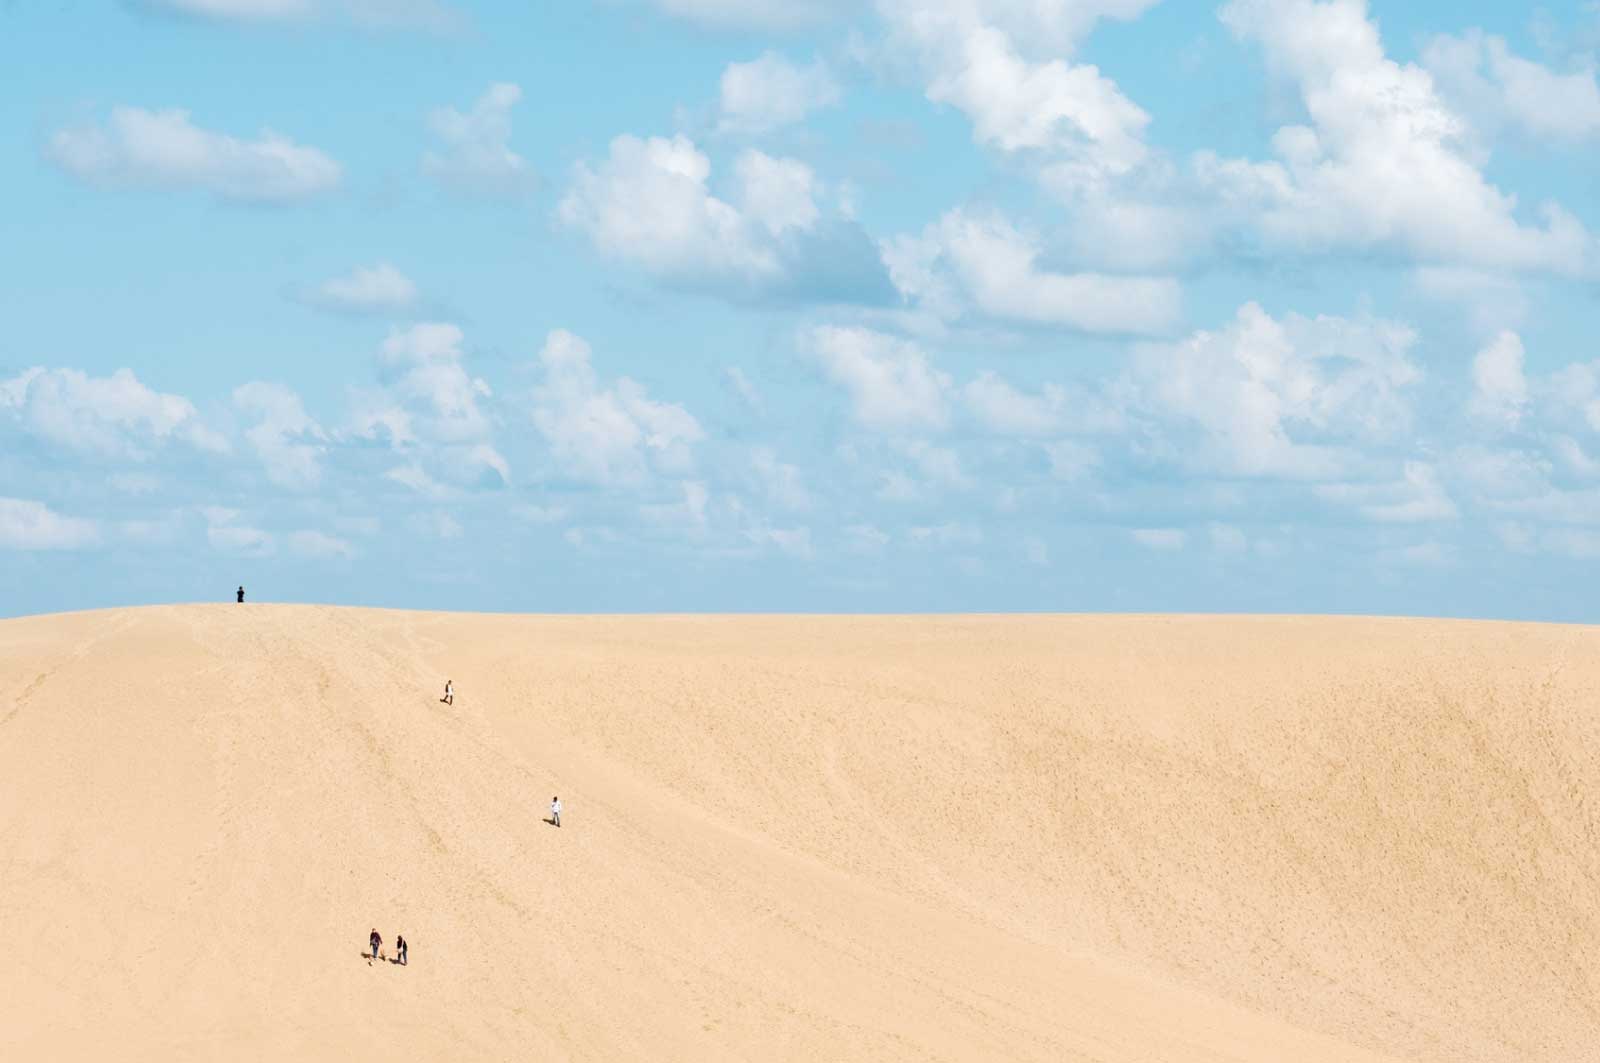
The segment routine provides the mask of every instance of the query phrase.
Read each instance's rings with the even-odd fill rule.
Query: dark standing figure
[[[403,935],[397,935],[396,942],[397,958],[396,962],[400,965],[407,965],[407,954],[408,948],[407,943]]]
[[[560,824],[561,802],[558,795],[552,798],[551,813],[551,821],[552,825],[559,828]]]
[[[453,682],[448,679],[445,685],[443,697],[439,700],[448,705],[453,705]]]
[[[376,928],[372,929],[369,937],[370,951],[370,959],[378,959],[380,956],[380,951],[382,943],[382,939]]]
[[[237,590],[237,602],[242,604],[245,596],[245,591],[241,584]]]

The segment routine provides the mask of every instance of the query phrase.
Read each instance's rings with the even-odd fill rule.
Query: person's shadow
[[[544,824],[552,826],[560,826],[553,817],[547,817],[542,820]]]

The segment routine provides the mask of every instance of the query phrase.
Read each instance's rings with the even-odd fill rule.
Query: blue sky
[[[0,3],[0,181],[6,186],[0,234],[0,615],[172,600],[221,600],[240,582],[258,599],[511,611],[1169,611],[1359,612],[1600,621],[1593,588],[1600,555],[1600,275],[1600,5],[1248,0],[1201,6],[1169,0],[622,0],[514,5],[445,0],[143,0],[87,5]]]

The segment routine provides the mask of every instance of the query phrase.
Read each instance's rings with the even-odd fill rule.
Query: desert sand
[[[0,1058],[11,1060],[514,1060],[1577,1061],[1600,1055],[1600,628],[1406,620],[1164,617],[518,617],[233,604],[106,611],[0,621]],[[362,958],[371,927],[411,944],[408,967]],[[559,830],[543,821],[556,793],[566,806]]]

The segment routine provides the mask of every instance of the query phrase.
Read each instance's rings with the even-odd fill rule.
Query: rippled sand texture
[[[0,1059],[510,1060],[1571,1061],[1600,1059],[1600,629],[1401,620],[1119,617],[567,618],[429,614],[294,606],[228,605],[114,611],[0,621]],[[408,968],[362,958],[370,927],[412,943]],[[566,806],[560,830],[541,822],[557,792]]]

